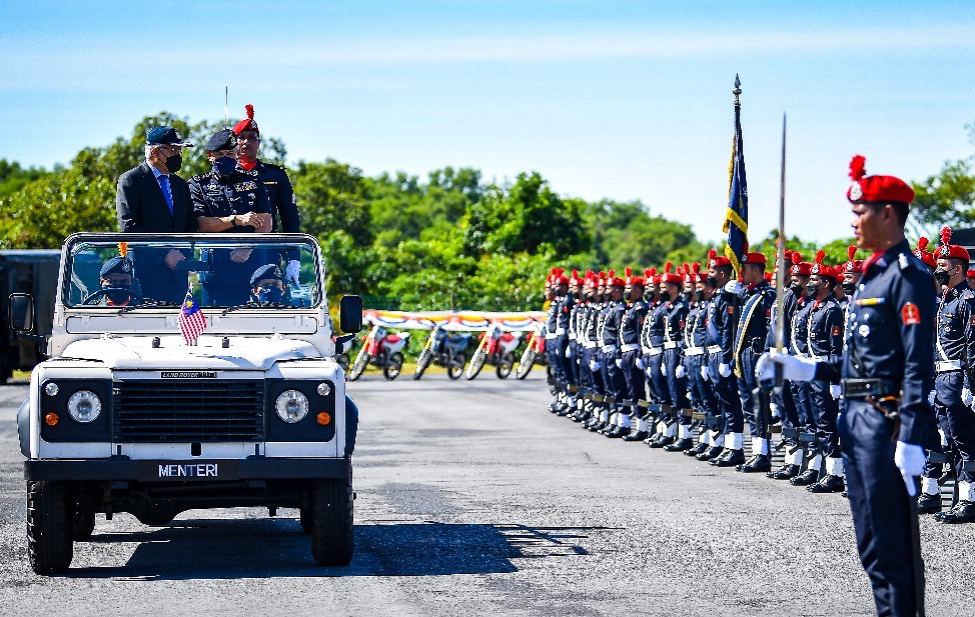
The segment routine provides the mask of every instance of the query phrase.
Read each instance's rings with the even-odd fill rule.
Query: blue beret
[[[210,152],[233,149],[237,147],[237,138],[231,129],[224,129],[211,136],[206,145],[205,149]]]
[[[285,282],[280,269],[276,264],[268,264],[258,268],[252,276],[250,282],[252,288],[256,286],[259,281],[267,279],[276,279]]]
[[[106,275],[114,273],[132,274],[133,266],[132,261],[126,257],[117,256],[105,262],[100,270],[100,277],[104,278]]]
[[[168,145],[184,147],[192,147],[193,144],[183,140],[176,129],[168,126],[153,127],[147,132],[146,145]]]

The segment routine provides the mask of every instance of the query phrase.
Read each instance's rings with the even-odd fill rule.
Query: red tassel
[[[941,240],[942,245],[948,245],[952,234],[951,228],[945,225],[940,232]]]
[[[926,237],[923,236],[919,238],[917,245],[917,251],[923,251],[928,247],[930,240]]]
[[[664,271],[667,273],[670,273],[673,266],[673,262],[667,261],[669,262],[666,262]]]
[[[254,106],[251,104],[246,104],[245,106],[246,114],[248,119],[253,120],[254,118]]]
[[[626,267],[625,270],[625,274],[626,278],[630,278],[632,275],[632,268],[630,267]]]
[[[699,274],[701,271],[701,266],[700,262],[694,262],[692,266],[693,270],[694,273]]]
[[[857,181],[864,177],[866,175],[865,166],[865,157],[859,155],[855,155],[850,162],[850,170],[849,175],[852,180]]]
[[[816,257],[815,262],[818,264],[822,264],[823,260],[825,257],[825,251],[823,250],[819,250],[816,255]]]
[[[708,252],[708,260],[710,261],[716,258],[718,252],[714,249],[710,249]]]
[[[857,248],[856,246],[849,246],[848,249],[848,259],[853,262]]]

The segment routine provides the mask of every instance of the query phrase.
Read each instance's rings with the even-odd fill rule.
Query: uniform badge
[[[870,333],[870,328],[867,324],[863,324],[858,327],[858,332],[861,337],[866,338]]]
[[[132,266],[131,261],[127,259],[123,259],[122,261],[121,268],[123,272],[127,273],[131,272],[132,268]]]
[[[849,193],[851,200],[855,201],[861,199],[863,195],[862,188],[859,182],[852,182]]]
[[[919,324],[921,322],[919,310],[915,304],[908,302],[901,309],[902,324],[906,326]]]
[[[836,325],[832,327],[831,332],[831,336],[840,336],[842,332],[842,328],[838,325]]]

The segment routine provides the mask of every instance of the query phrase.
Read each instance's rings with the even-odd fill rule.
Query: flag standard
[[[740,272],[748,247],[747,233],[748,229],[748,204],[747,185],[743,149],[739,96],[741,92],[739,79],[736,74],[734,93],[735,97],[734,110],[734,132],[729,169],[729,190],[728,205],[722,230],[727,234],[725,253],[736,272]]]
[[[181,333],[187,345],[195,344],[198,338],[205,330],[207,325],[205,316],[193,297],[190,291],[188,290],[180,310],[178,321]]]

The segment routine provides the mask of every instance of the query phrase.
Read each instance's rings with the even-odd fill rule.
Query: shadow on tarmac
[[[575,527],[532,528],[515,524],[382,523],[355,526],[356,554],[348,567],[328,568],[315,566],[310,553],[310,540],[295,519],[274,519],[214,520],[192,519],[175,521],[166,527],[131,533],[99,533],[97,527],[89,542],[96,545],[95,550],[86,550],[85,543],[77,543],[75,563],[82,561],[80,553],[90,552],[89,563],[105,553],[103,545],[117,543],[139,543],[124,566],[73,568],[61,576],[69,578],[114,578],[133,581],[299,577],[418,576],[438,576],[458,574],[509,573],[519,571],[511,559],[559,557],[588,554],[578,542],[589,537],[588,533],[603,528]]]

